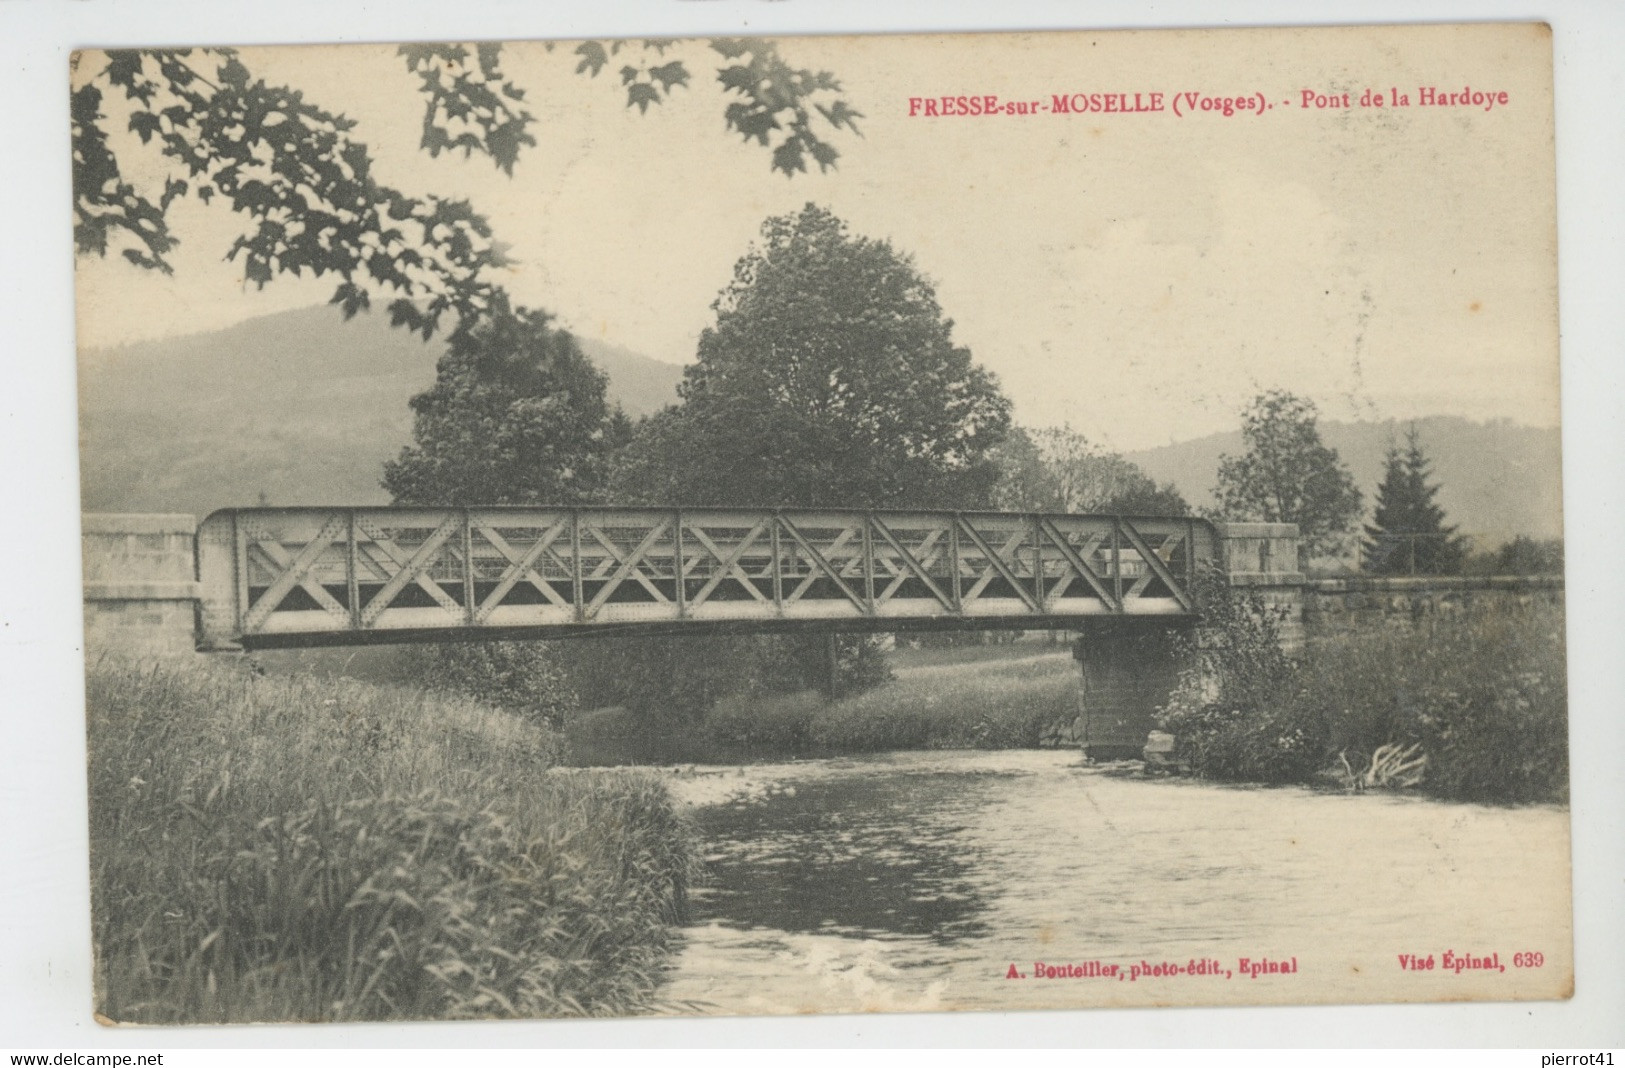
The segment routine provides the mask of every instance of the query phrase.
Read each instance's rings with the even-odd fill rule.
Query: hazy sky
[[[790,178],[768,171],[769,153],[724,131],[714,54],[696,42],[681,50],[695,78],[672,102],[643,116],[626,110],[614,68],[592,81],[575,73],[570,47],[510,46],[503,63],[529,91],[538,140],[509,179],[484,160],[432,159],[416,149],[422,101],[391,47],[311,47],[247,52],[250,68],[357,119],[384,181],[408,189],[470,196],[520,261],[504,284],[522,301],[554,310],[569,327],[673,363],[689,361],[712,301],[765,218],[813,200],[828,205],[859,233],[888,238],[933,280],[959,340],[999,376],[1025,424],[1071,424],[1119,448],[1140,448],[1235,427],[1237,409],[1257,390],[1278,385],[1314,398],[1328,418],[1403,418],[1437,412],[1552,426],[1557,422],[1556,281],[1549,51],[1543,32],[1526,27],[1485,27],[786,40],[783,50],[795,64],[833,69],[864,118],[861,138],[838,133],[839,170]],[[240,227],[229,211],[184,201],[171,215],[183,243],[172,279],[112,260],[79,262],[80,344],[88,347],[222,326],[252,316],[327,300],[332,283],[281,278],[257,293],[220,257]],[[1223,96],[1259,94],[1274,107],[1263,114],[1163,113],[909,118],[909,98],[972,93],[1046,102],[1056,93],[1161,92],[1165,109],[1184,91]],[[1507,91],[1506,107],[1360,108],[1362,89],[1417,89]],[[1352,94],[1349,108],[1302,109],[1301,90]],[[130,175],[147,173],[138,152],[124,161]]]

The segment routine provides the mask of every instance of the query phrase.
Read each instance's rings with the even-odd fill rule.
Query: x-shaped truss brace
[[[558,522],[545,529],[524,553],[517,552],[494,526],[482,523],[475,527],[486,541],[500,552],[510,565],[504,571],[493,590],[479,603],[474,616],[474,623],[484,623],[520,581],[529,582],[552,606],[569,609],[573,604],[555,588],[554,584],[536,571],[535,567],[545,554],[566,571],[572,570],[551,549],[552,544],[568,530],[568,522]]]

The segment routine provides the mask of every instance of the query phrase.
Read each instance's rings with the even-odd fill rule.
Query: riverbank
[[[693,840],[662,779],[635,770],[550,774],[560,743],[545,728],[469,700],[341,678],[257,675],[242,664],[199,659],[145,664],[99,659],[87,676],[92,881],[98,1013],[109,1021],[151,1023],[623,1015],[652,1009],[694,872]]]
[[[1495,602],[1464,605],[1414,621],[1407,616],[1314,638],[1292,659],[1243,612],[1226,614],[1232,625],[1198,651],[1206,669],[1172,694],[1160,725],[1176,738],[1175,760],[1200,777],[1226,781],[1335,785],[1348,790],[1407,786],[1443,798],[1501,803],[1564,802],[1568,788],[1568,716],[1562,608],[1536,599],[1516,606]],[[819,691],[769,692],[754,686],[720,697],[701,710],[560,707],[560,762],[585,767],[746,763],[908,750],[1033,748],[1066,743],[1080,710],[1080,671],[1067,643],[1031,636],[998,644],[897,649],[889,654],[893,677],[870,690],[832,700]],[[265,657],[272,670],[388,672],[401,650],[319,650]],[[1148,715],[1138,729],[1148,732],[1159,725]]]
[[[1079,671],[1067,644],[1030,641],[981,648],[900,650],[892,655],[894,677],[873,689],[833,701],[814,691],[785,694],[742,694],[722,698],[696,723],[661,725],[619,709],[596,709],[573,716],[564,733],[566,761],[587,765],[747,762],[906,750],[1038,748],[1057,729],[1071,724],[1078,714]]]
[[[1564,619],[1561,606],[1537,600],[1518,605],[1482,604],[1422,619],[1370,624],[1311,640],[1295,655],[1287,655],[1267,613],[1244,598],[1211,608],[1208,637],[1184,653],[1190,666],[1159,713],[1138,726],[1145,733],[1159,726],[1174,736],[1172,760],[1200,778],[1222,781],[1335,786],[1352,791],[1405,788],[1444,799],[1510,804],[1563,803],[1569,795],[1568,722]],[[870,690],[833,700],[818,692],[729,694],[698,715],[666,722],[620,709],[599,709],[570,716],[564,729],[565,760],[582,765],[740,763],[914,750],[1038,748],[1062,742],[1080,711],[1080,671],[1065,645],[1030,639],[998,646],[896,650],[891,678]]]
[[[1405,785],[1444,799],[1513,804],[1567,801],[1569,788],[1568,705],[1563,607],[1533,599],[1521,605],[1491,604],[1417,620],[1365,626],[1310,641],[1295,659],[1284,656],[1266,612],[1242,597],[1209,609],[1210,638],[1197,653],[1202,667],[1173,693],[1158,723],[1178,738],[1177,752],[1198,776],[1227,781],[1307,783],[1330,775],[1351,789]]]

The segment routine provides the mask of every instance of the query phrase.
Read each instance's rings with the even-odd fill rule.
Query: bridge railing
[[[891,630],[948,626],[1062,626],[1070,620],[1103,616],[1188,616],[1195,612],[1189,589],[1196,567],[1219,553],[1215,529],[1203,520],[1039,514],[747,509],[525,508],[456,509],[332,508],[240,509],[214,513],[198,529],[200,647],[332,644],[536,629],[557,636],[606,630],[786,629],[812,625]]]

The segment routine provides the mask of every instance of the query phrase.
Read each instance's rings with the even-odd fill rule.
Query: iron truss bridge
[[[280,508],[226,510],[211,515],[198,530],[199,648],[222,649],[507,637],[562,637],[605,632],[662,634],[801,629],[891,631],[961,628],[1069,628],[1107,619],[1194,619],[1191,583],[1199,565],[1216,557],[1218,536],[1205,520],[1079,515],[828,510],[493,507],[468,509]]]

